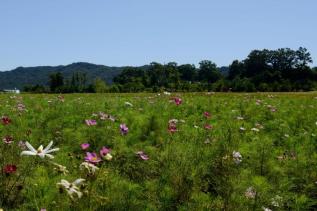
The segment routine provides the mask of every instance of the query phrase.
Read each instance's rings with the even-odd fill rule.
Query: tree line
[[[34,91],[60,93],[87,92],[157,92],[165,90],[170,91],[233,91],[242,92],[265,91],[306,91],[317,90],[317,68],[311,68],[309,65],[313,62],[310,54],[306,48],[301,47],[295,51],[289,48],[282,48],[275,50],[255,50],[251,51],[247,58],[241,61],[235,60],[230,64],[228,68],[218,68],[214,62],[208,60],[204,60],[200,62],[198,67],[192,64],[185,64],[179,65],[173,61],[166,64],[162,64],[154,62],[144,67],[126,67],[119,75],[115,76],[111,85],[106,84],[102,79],[98,78],[91,84],[87,84],[86,74],[82,72],[78,72],[74,73],[71,79],[64,79],[63,75],[59,72],[50,74],[49,87],[39,86],[26,87],[24,91]]]

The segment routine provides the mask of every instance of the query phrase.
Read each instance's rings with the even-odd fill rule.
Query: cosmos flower
[[[207,118],[210,118],[211,116],[212,115],[208,112],[204,112],[204,116]]]
[[[85,169],[89,172],[87,173],[91,173],[94,174],[98,169],[99,171],[99,168],[93,164],[88,162],[84,162],[80,164],[80,168],[81,170]]]
[[[171,95],[171,93],[166,91],[164,91],[163,94],[166,95]]]
[[[283,198],[281,196],[277,195],[275,197],[271,199],[271,205],[275,207],[280,207],[281,206],[283,202]]]
[[[95,120],[85,120],[86,125],[91,126],[97,125],[97,121]]]
[[[175,96],[174,101],[177,106],[181,104],[182,104],[182,99],[177,97],[176,98]]]
[[[54,166],[54,170],[56,170],[56,171],[65,175],[69,173],[69,172],[66,167],[66,166],[61,165],[57,163],[51,162],[55,167]]]
[[[212,125],[208,124],[207,124],[203,127],[207,130],[211,130],[213,128]]]
[[[65,100],[64,96],[60,95],[57,97],[60,102],[64,102]]]
[[[13,141],[13,137],[8,135],[3,138],[3,142],[7,144],[11,144]]]
[[[22,111],[20,112],[25,111],[25,107],[26,108],[24,104],[20,103],[18,103],[17,106],[18,111]]]
[[[83,143],[82,145],[81,143],[81,148],[84,150],[88,149],[90,146],[90,144],[88,143]]]
[[[258,99],[257,101],[256,99],[256,105],[261,105],[262,101]]]
[[[85,179],[78,178],[80,179],[77,179],[73,182],[71,183],[64,179],[61,180],[61,182],[57,183],[57,185],[65,189],[70,197],[72,200],[74,195],[77,195],[78,198],[81,198],[83,194],[82,193],[80,190],[80,189],[79,185],[85,181]]]
[[[261,131],[257,128],[251,128],[251,131],[257,132]]]
[[[23,150],[27,149],[26,148],[26,145],[24,141],[19,141],[18,146]]]
[[[28,142],[25,142],[26,147],[30,150],[28,151],[22,151],[21,156],[24,155],[39,156],[41,158],[45,158],[45,156],[50,157],[48,158],[52,159],[55,157],[49,153],[51,153],[59,150],[59,148],[57,148],[51,149],[52,145],[53,145],[53,141],[51,141],[47,146],[47,147],[43,149],[43,145],[40,145],[36,151],[33,146]]]
[[[249,187],[245,192],[245,197],[249,199],[254,199],[256,195],[257,194],[255,189],[253,187]]]
[[[2,116],[1,119],[1,121],[3,125],[7,125],[11,123],[12,121],[9,117],[5,116]]]
[[[265,211],[273,211],[271,209],[264,207],[261,208]]]
[[[16,165],[11,164],[7,164],[9,165],[4,166],[3,171],[4,173],[9,174],[15,173],[17,169]]]
[[[168,131],[172,133],[176,132],[177,130],[177,124],[178,120],[176,119],[171,119],[170,121],[169,119],[168,126]]]
[[[143,151],[139,151],[136,153],[139,157],[140,158],[143,160],[148,160],[149,158],[147,154],[146,155]]]
[[[128,106],[133,107],[133,104],[129,102],[125,102],[125,105]]]
[[[122,135],[126,135],[127,134],[129,129],[128,128],[126,125],[127,124],[120,124],[120,130]]]
[[[94,153],[87,152],[86,155],[85,160],[91,163],[95,163],[93,164],[101,162],[101,160],[97,155],[97,154],[93,152]]]
[[[108,115],[103,112],[99,112],[99,116],[100,120],[106,120],[107,119],[109,115]]]
[[[233,151],[233,154],[232,154],[234,162],[237,164],[240,164],[242,161],[242,154],[241,156],[240,152]]]
[[[110,153],[111,151],[112,150],[104,146],[100,151],[100,156],[104,159],[110,161],[112,159],[112,155]]]

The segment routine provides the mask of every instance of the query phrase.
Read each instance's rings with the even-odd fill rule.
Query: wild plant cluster
[[[106,94],[36,95],[0,95],[0,209],[7,210],[267,210],[317,210],[317,95],[313,93],[273,93],[236,94],[194,93],[173,93],[165,92],[157,94]]]

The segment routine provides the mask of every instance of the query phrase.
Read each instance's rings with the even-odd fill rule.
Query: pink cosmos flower
[[[3,138],[3,142],[7,144],[11,144],[13,141],[13,137],[8,135]]]
[[[17,169],[16,165],[9,164],[7,165],[3,168],[3,170],[6,174],[10,174],[15,173]]]
[[[138,151],[136,154],[143,160],[148,160],[149,158],[149,156],[142,151]]]
[[[204,116],[207,118],[210,118],[211,116],[209,112],[204,112]]]
[[[112,150],[106,147],[103,147],[100,151],[100,156],[104,159],[109,161],[112,160],[112,155],[110,153],[111,151]]]
[[[106,147],[104,145],[100,151],[100,156],[103,157],[107,155],[107,154],[111,152],[111,149],[110,149]]]
[[[174,101],[177,106],[181,104],[182,103],[182,99],[177,97],[176,98],[175,96]]]
[[[127,124],[120,124],[120,130],[122,135],[126,135],[127,134],[129,129],[128,128],[126,125]]]
[[[168,131],[172,133],[176,132],[177,130],[177,124],[178,120],[174,119],[170,119],[172,120],[169,120],[168,125]]]
[[[81,143],[81,148],[84,150],[88,149],[90,145],[89,143],[83,143],[82,145]]]
[[[97,125],[97,121],[95,120],[85,120],[86,125],[91,126]]]
[[[174,123],[169,123],[168,127],[168,131],[172,133],[176,132],[177,130],[176,124]]]
[[[101,160],[97,155],[97,154],[93,152],[94,153],[87,152],[86,155],[85,160],[89,162],[94,164],[97,163],[101,162]]]
[[[214,127],[212,125],[208,124],[207,124],[203,127],[207,130],[210,130]]]
[[[11,123],[11,119],[10,118],[6,116],[2,116],[1,121],[3,125],[7,125]]]
[[[25,111],[25,107],[26,108],[24,104],[20,103],[17,104],[17,109],[22,112],[23,111]]]

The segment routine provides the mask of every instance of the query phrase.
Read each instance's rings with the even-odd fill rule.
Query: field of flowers
[[[98,94],[44,95],[0,95],[0,168],[0,210],[170,210],[317,210],[317,93],[257,93],[251,94],[189,93],[183,94],[166,92],[158,94]]]

